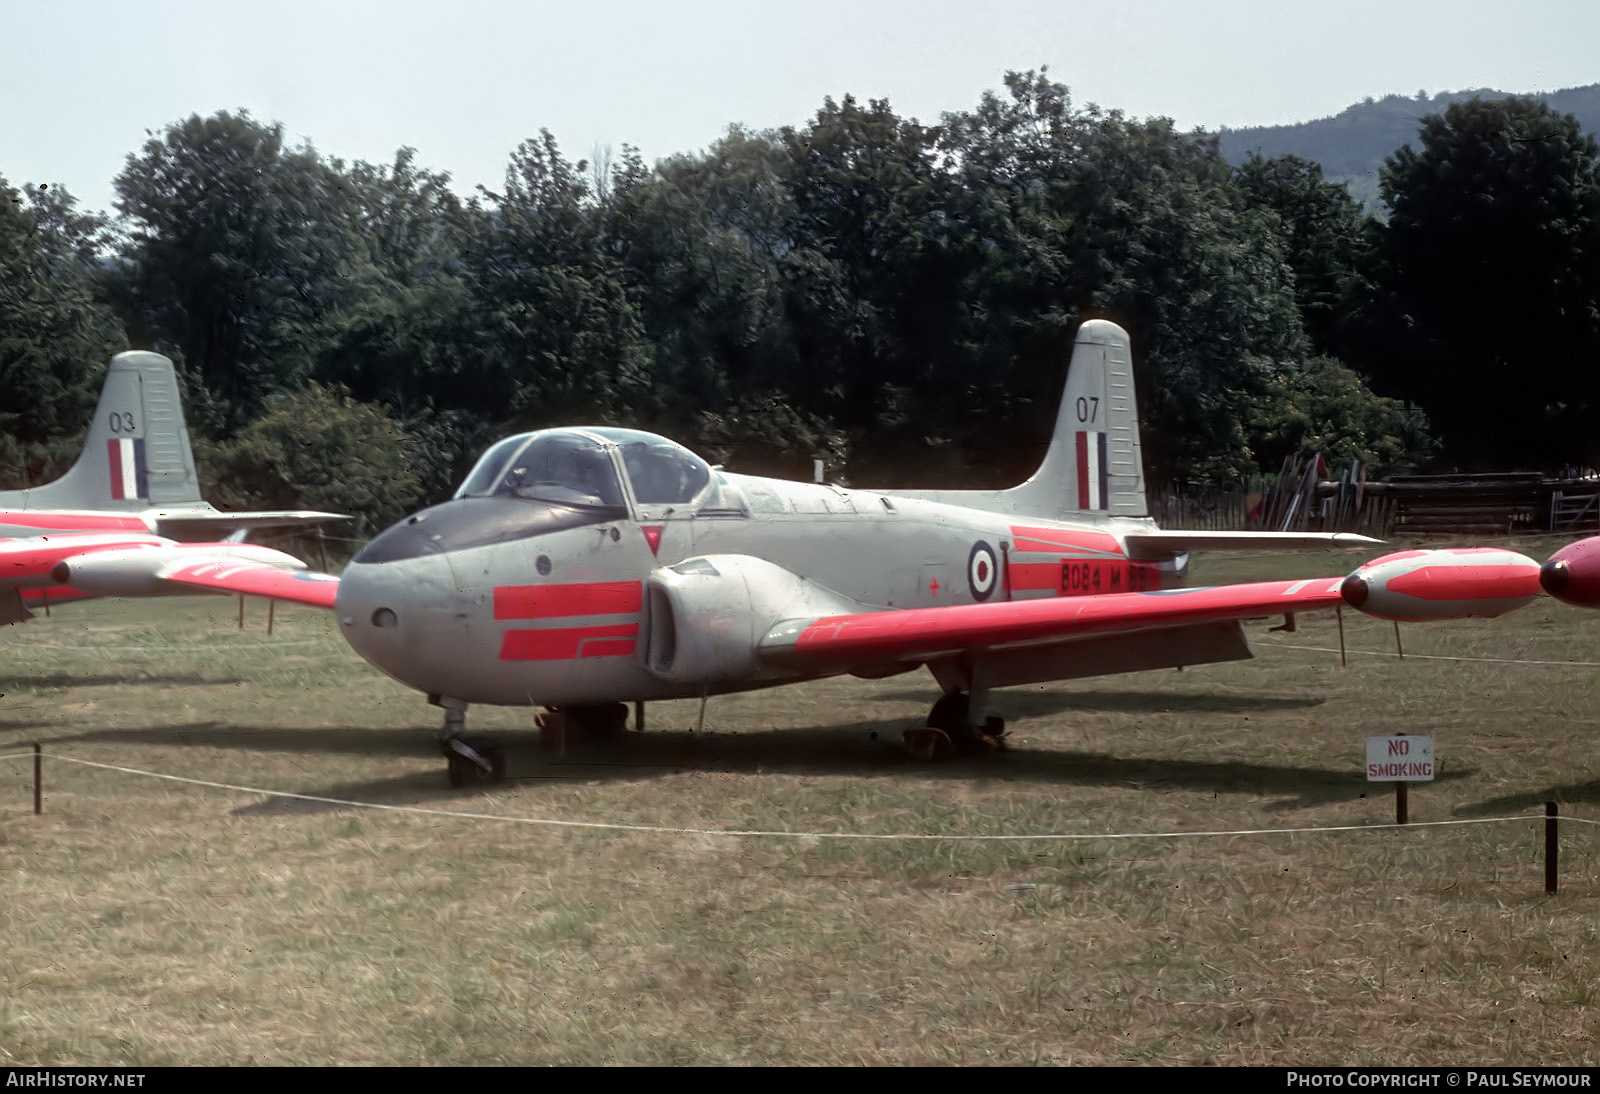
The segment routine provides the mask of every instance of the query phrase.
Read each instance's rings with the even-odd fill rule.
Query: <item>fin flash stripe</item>
[[[107,440],[110,489],[112,500],[148,500],[148,477],[145,455],[145,441],[141,438],[111,438]]]

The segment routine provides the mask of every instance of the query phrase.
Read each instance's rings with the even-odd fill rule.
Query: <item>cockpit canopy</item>
[[[637,506],[683,506],[701,501],[712,489],[712,471],[705,461],[681,445],[656,435],[630,429],[604,428],[556,429],[520,434],[501,441],[485,452],[454,497],[511,497],[583,508],[624,509],[627,505],[622,484],[624,476]]]

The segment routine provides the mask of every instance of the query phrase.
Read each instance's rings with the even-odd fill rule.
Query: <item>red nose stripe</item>
[[[501,661],[558,660],[630,655],[635,651],[638,624],[621,625],[530,630],[508,630],[504,636],[500,656]]]
[[[494,592],[494,619],[527,619],[633,613],[642,609],[642,583],[637,581],[495,587]]]

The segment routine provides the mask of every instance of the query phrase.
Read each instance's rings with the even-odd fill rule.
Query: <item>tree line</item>
[[[623,424],[668,433],[732,469],[804,476],[818,454],[839,478],[860,485],[1004,485],[1032,472],[1048,435],[1077,324],[1095,316],[1119,321],[1133,337],[1147,466],[1154,481],[1219,484],[1312,451],[1400,472],[1439,462],[1490,469],[1591,461],[1600,329],[1600,175],[1595,144],[1571,118],[1525,98],[1452,104],[1387,161],[1381,183],[1387,218],[1370,216],[1314,163],[1291,156],[1227,165],[1214,137],[1074,103],[1043,71],[1007,74],[1004,90],[930,127],[897,115],[886,101],[827,100],[806,125],[760,132],[734,127],[708,148],[646,165],[635,150],[573,161],[545,131],[512,152],[503,187],[463,199],[405,148],[383,166],[328,157],[243,112],[189,117],[151,135],[115,179],[116,218],[84,211],[61,189],[0,182],[0,476],[11,486],[53,478],[75,454],[109,355],[127,347],[157,349],[177,362],[210,498],[223,505],[327,507],[360,513],[366,531],[449,492],[471,459],[504,432],[560,424]]]

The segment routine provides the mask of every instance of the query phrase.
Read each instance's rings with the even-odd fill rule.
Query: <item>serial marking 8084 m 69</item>
[[[1004,728],[984,710],[990,689],[1026,683],[1248,658],[1241,619],[1329,608],[1341,603],[1341,578],[1276,581],[1202,589],[1179,589],[1191,549],[1361,544],[1375,540],[1338,534],[1163,532],[1147,516],[1128,338],[1112,322],[1090,321],[1079,332],[1051,446],[1038,472],[1021,486],[999,491],[876,492],[726,473],[662,436],[618,428],[554,429],[509,437],[487,451],[451,500],[413,515],[372,540],[345,569],[336,592],[267,575],[260,592],[335,607],[344,636],[365,659],[445,708],[441,738],[454,783],[500,779],[505,763],[497,747],[462,736],[469,703],[546,706],[572,732],[604,734],[624,725],[627,702],[712,695],[843,673],[879,678],[927,665],[945,693],[928,716],[929,728],[958,753],[995,745]],[[1538,593],[1538,564],[1507,551],[1487,551],[1463,565],[1427,551],[1387,561],[1359,586],[1363,610],[1398,619],[1499,614]]]

